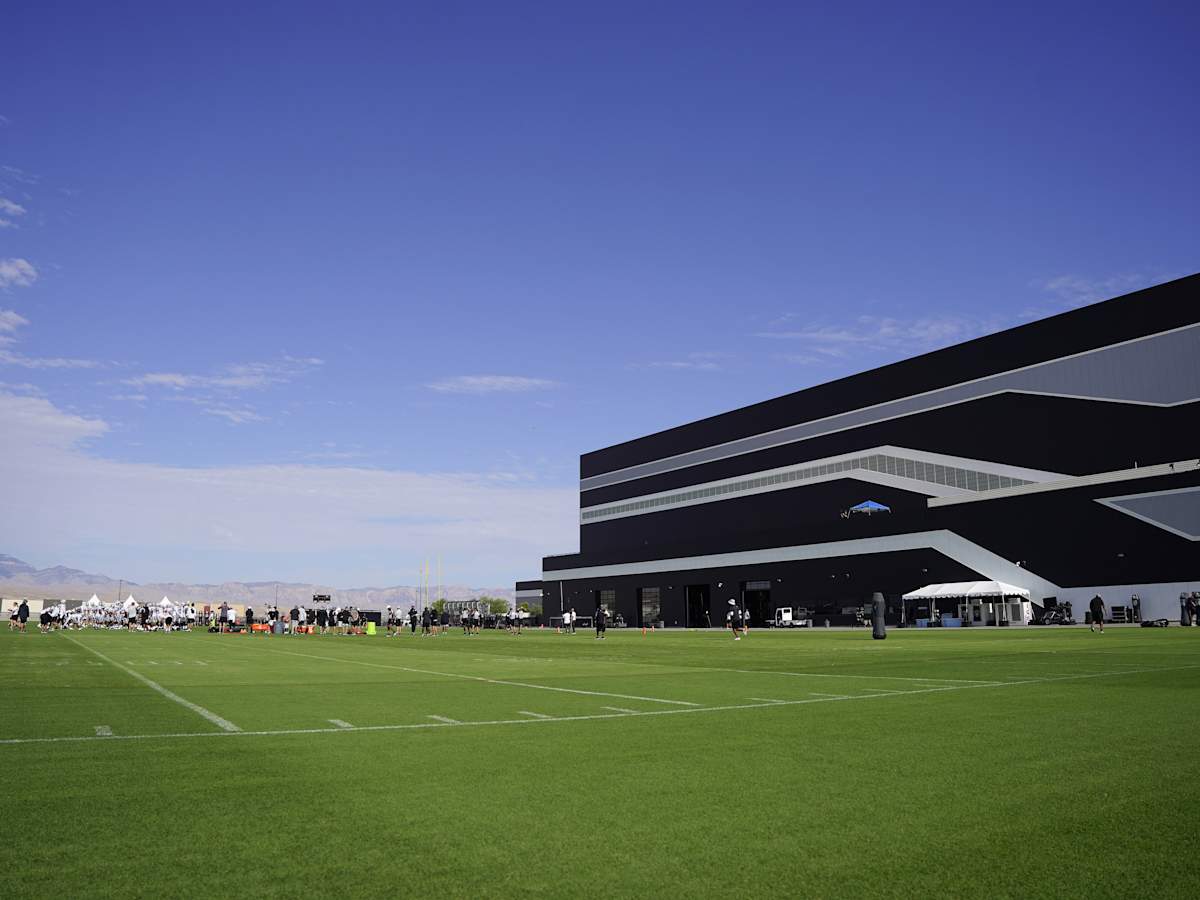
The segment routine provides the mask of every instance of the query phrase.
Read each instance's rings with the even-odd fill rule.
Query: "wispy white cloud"
[[[17,184],[28,186],[33,186],[38,184],[40,180],[40,176],[10,165],[0,165],[0,183]]]
[[[4,197],[0,197],[0,228],[15,228],[19,226],[12,220],[25,214],[26,208]]]
[[[35,267],[24,258],[5,258],[0,260],[0,289],[15,287],[29,287],[38,279],[38,273]]]
[[[174,372],[160,372],[148,373],[125,380],[125,384],[141,388],[165,388],[177,391],[202,390],[214,390],[232,393],[249,390],[260,390],[275,385],[287,383],[312,371],[323,364],[323,360],[311,357],[301,358],[284,356],[278,360],[232,364],[224,367],[214,374],[189,374]]]
[[[687,354],[684,358],[666,360],[659,360],[642,363],[631,363],[629,368],[640,369],[657,369],[687,371],[718,371],[722,369],[722,360],[727,359],[730,354],[715,352],[695,352]]]
[[[777,329],[757,333],[755,337],[794,342],[802,348],[799,352],[784,355],[791,363],[810,364],[849,357],[867,351],[920,353],[961,342],[1004,327],[1005,323],[1000,317],[980,318],[956,314],[941,316],[928,316],[909,319],[862,315],[847,323],[835,324],[816,322],[801,322],[799,316],[789,315],[777,321]]]
[[[19,314],[12,310],[0,309],[0,345],[15,343],[15,334],[19,328],[28,325],[29,321]]]
[[[461,375],[444,378],[428,384],[429,389],[443,393],[468,394],[480,394],[525,392],[551,389],[559,386],[558,382],[546,379],[508,375]]]
[[[17,342],[16,334],[19,329],[29,325],[29,321],[15,311],[0,309],[0,365],[11,365],[31,369],[79,369],[100,367],[101,363],[93,360],[55,357],[32,357],[7,349]]]
[[[301,454],[302,459],[318,461],[334,461],[343,462],[363,459],[369,456],[359,444],[342,445],[334,441],[327,441],[322,443],[319,449]]]
[[[17,366],[29,369],[91,369],[100,368],[104,365],[100,361],[75,358],[49,357],[32,357],[0,348],[0,364]]]
[[[202,411],[206,414],[227,419],[232,424],[245,424],[265,421],[264,417],[249,408],[238,408],[227,406],[203,406]]]
[[[10,439],[0,442],[0,476],[7,515],[0,518],[0,546],[25,546],[44,550],[89,544],[107,548],[113,571],[128,565],[135,576],[200,579],[245,573],[250,559],[308,559],[304,576],[333,583],[358,584],[382,571],[399,580],[415,569],[422,555],[440,554],[454,576],[487,585],[527,565],[532,573],[546,549],[570,550],[577,533],[577,488],[493,477],[494,473],[431,473],[347,465],[296,464],[198,467],[172,466],[105,459],[89,449],[88,442],[108,433],[108,423],[63,411],[44,398],[0,391],[0,418]],[[119,529],[97,510],[120,509]],[[289,574],[274,567],[268,577]],[[206,571],[195,571],[199,557]]]
[[[1170,279],[1165,277],[1149,275],[1143,272],[1128,272],[1100,277],[1091,277],[1075,275],[1059,275],[1041,282],[1035,282],[1034,286],[1056,299],[1060,308],[1071,308],[1086,305],[1132,292]]]

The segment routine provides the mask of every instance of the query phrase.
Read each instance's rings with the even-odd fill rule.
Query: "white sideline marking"
[[[812,696],[841,699],[846,699],[847,695],[834,694],[815,692],[808,692]]]
[[[122,665],[96,650],[84,644],[69,636],[64,636],[67,640],[107,662],[169,699],[187,708],[201,716],[226,732],[241,732],[240,728],[231,722],[206,709],[183,698],[137,672]]]
[[[630,709],[608,706],[603,706],[602,709],[604,709],[624,714],[636,714],[638,711]]]
[[[757,701],[765,703],[779,703],[786,702],[780,700],[774,699],[754,697],[750,697],[746,699]]]
[[[346,658],[328,657],[264,647],[251,648],[254,652],[265,651],[340,663],[345,663],[450,678],[455,678],[497,685],[523,687],[527,688],[592,696],[610,697],[692,707],[701,707],[699,703],[688,701],[658,698],[599,691],[593,691],[551,686],[474,676],[460,673],[451,673],[390,664],[384,664]]]
[[[357,732],[401,731],[448,727],[479,727],[542,724],[612,719],[630,715],[647,717],[695,713],[774,708],[822,703],[879,699],[934,693],[1040,684],[1058,681],[1176,671],[1200,668],[1200,664],[1074,676],[1058,676],[1020,681],[959,685],[913,690],[901,693],[846,696],[838,695],[817,699],[781,701],[777,702],[643,711],[629,711],[611,715],[582,715],[534,719],[530,718],[463,722],[438,716],[428,716],[438,722],[367,726],[356,726],[352,728],[318,728],[230,732],[226,731],[130,735],[114,735],[110,737],[68,737],[0,739],[0,745],[73,742],[229,737],[266,737],[317,734],[347,734]]]
[[[106,725],[97,725],[95,728],[95,735],[98,737],[111,737],[113,733],[111,727]]]
[[[549,719],[554,717],[545,714],[524,710],[518,710],[518,714],[540,719]]]
[[[997,684],[1003,682],[966,679],[954,679],[922,678],[907,676],[847,674],[843,673],[813,673],[782,671],[730,669],[709,667],[702,667],[707,671],[723,671],[744,674],[763,674],[813,678],[837,678],[904,681],[922,683],[969,684]]]
[[[339,719],[330,719],[326,721],[328,721],[332,724],[340,728],[347,729],[352,729],[355,727],[349,723]]]

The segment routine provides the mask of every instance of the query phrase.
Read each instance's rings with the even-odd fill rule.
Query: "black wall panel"
[[[1200,316],[1200,274],[1178,280],[815,387],[586,454],[581,457],[581,477],[587,477],[743,437],[911,395],[1196,322]]]
[[[585,507],[890,444],[896,446],[1074,475],[1085,474],[1178,460],[1200,452],[1186,442],[1200,419],[1200,402],[1171,407],[1161,407],[1010,393],[936,410],[581,493],[581,506]]]

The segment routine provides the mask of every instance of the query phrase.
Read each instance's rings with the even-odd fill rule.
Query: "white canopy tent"
[[[87,601],[86,605],[90,607],[98,607],[102,604],[97,594],[93,594],[91,598]]]
[[[927,599],[969,597],[997,597],[1018,596],[1027,598],[1031,595],[1028,590],[998,581],[978,581],[970,582],[945,583],[929,585],[903,595],[904,599]]]
[[[926,600],[932,604],[940,599],[958,599],[958,613],[964,624],[998,625],[1003,624],[1028,624],[1032,619],[1032,608],[1029,590],[996,580],[933,584],[903,595],[904,600]]]
[[[131,594],[126,598],[123,604],[124,607],[136,606],[137,602]]]
[[[160,606],[167,607],[175,605],[170,601],[168,597],[164,596],[159,603]]]

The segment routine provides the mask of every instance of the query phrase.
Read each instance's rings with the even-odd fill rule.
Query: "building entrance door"
[[[685,626],[691,628],[704,628],[711,627],[710,614],[710,588],[708,584],[686,586]]]
[[[755,627],[763,627],[773,616],[770,599],[770,580],[741,582],[742,606],[748,618],[747,625]]]

